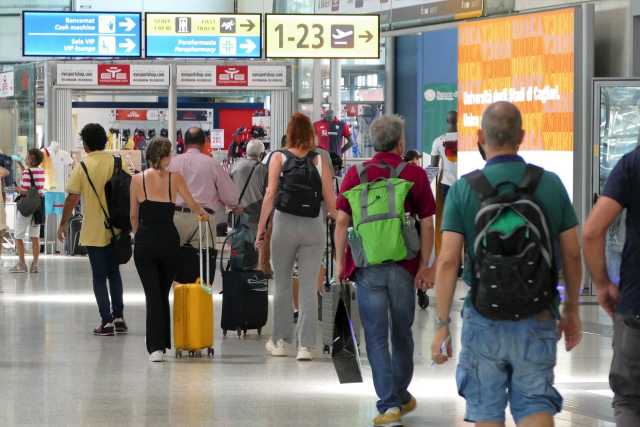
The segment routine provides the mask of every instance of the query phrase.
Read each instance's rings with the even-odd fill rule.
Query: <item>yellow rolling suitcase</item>
[[[206,233],[206,250],[199,250],[200,266],[200,277],[195,283],[187,284],[175,284],[174,289],[174,305],[173,309],[174,325],[174,347],[176,351],[176,357],[180,358],[185,350],[192,357],[201,357],[203,350],[207,350],[207,356],[214,357],[214,327],[212,287],[208,284],[212,282],[208,276],[204,281],[203,270],[209,275],[210,268],[209,263],[209,248],[210,242],[209,233]],[[203,225],[201,221],[199,226],[200,244],[199,248],[203,247]],[[204,259],[208,260],[205,271],[204,267]],[[206,257],[202,255],[206,252]]]

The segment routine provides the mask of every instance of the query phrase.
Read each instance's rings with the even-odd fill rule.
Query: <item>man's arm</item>
[[[593,282],[596,286],[599,303],[610,316],[614,316],[618,295],[618,289],[611,281],[606,266],[605,243],[605,239],[607,231],[611,225],[622,211],[624,207],[615,200],[606,196],[601,196],[589,216],[584,226],[584,250],[585,260]]]
[[[65,231],[68,223],[73,214],[73,211],[80,201],[80,195],[76,194],[69,194],[65,200],[63,212],[58,231],[58,237],[60,241],[64,241],[65,237]]]
[[[582,262],[578,237],[577,226],[562,233],[559,238],[560,244],[560,248],[563,264],[563,270],[566,286],[566,300],[563,305],[563,313],[560,326],[565,336],[566,351],[570,351],[580,343],[582,336],[582,330],[579,312],[579,298],[582,282]]]
[[[443,231],[442,242],[437,264],[436,277],[437,319],[448,323],[456,287],[458,276],[458,272],[461,262],[461,254],[464,242],[464,235],[455,232]],[[447,346],[447,355],[441,354],[441,346],[450,335],[448,325],[437,328],[432,347],[432,358],[436,363],[441,364],[447,361],[452,355],[452,350],[450,340]]]
[[[216,161],[215,163],[215,170],[216,180],[214,184],[218,191],[218,196],[225,206],[231,209],[237,208],[239,201],[239,193],[238,189],[230,177]]]
[[[348,228],[351,223],[351,216],[342,210],[338,210],[336,225],[334,236],[334,240],[336,251],[336,276],[339,280],[345,278],[343,277],[344,271],[344,263]]]

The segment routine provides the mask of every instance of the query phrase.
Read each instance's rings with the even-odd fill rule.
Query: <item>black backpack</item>
[[[314,162],[314,160],[318,153],[314,151],[309,152],[304,158],[298,158],[287,150],[280,150],[286,157],[279,182],[279,187],[275,202],[275,208],[279,211],[302,217],[308,217],[313,218],[318,217],[323,199],[322,192],[322,182],[320,174]]]
[[[122,167],[122,157],[114,157],[114,171],[112,177],[105,185],[105,193],[110,220],[113,227],[129,232],[132,228],[130,220],[130,193],[131,177]]]
[[[508,182],[498,184],[496,188],[491,185],[482,171],[478,170],[463,177],[480,197],[481,205],[475,219],[476,239],[474,243],[475,259],[472,270],[473,276],[471,295],[474,307],[485,317],[496,320],[518,320],[530,317],[550,308],[557,295],[558,272],[555,266],[553,244],[544,210],[535,198],[534,194],[544,173],[544,169],[527,164],[522,182],[518,185]],[[497,189],[505,183],[516,187],[514,191],[500,194]]]

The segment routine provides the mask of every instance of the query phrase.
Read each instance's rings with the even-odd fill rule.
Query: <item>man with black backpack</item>
[[[130,227],[126,230],[128,219],[123,222],[122,213],[128,210],[128,202],[126,207],[112,201],[112,197],[107,197],[105,187],[115,178],[119,178],[118,161],[113,155],[105,151],[107,140],[106,132],[101,125],[92,123],[85,126],[80,133],[86,154],[82,162],[73,170],[67,184],[67,196],[59,229],[59,240],[65,240],[68,222],[78,202],[82,202],[83,221],[80,236],[80,244],[87,248],[93,276],[93,287],[102,322],[92,332],[99,336],[110,336],[127,333],[128,329],[123,316],[123,287],[119,267],[119,242],[124,243],[124,250],[128,239],[128,250],[131,250],[129,235]],[[129,190],[121,188],[113,188],[112,193],[117,194],[125,192],[124,197],[128,201]],[[118,227],[126,228],[121,233]],[[107,289],[107,279],[110,285]]]
[[[466,399],[466,420],[484,426],[504,426],[506,408],[508,403],[517,426],[553,427],[553,416],[562,409],[562,398],[553,386],[558,334],[564,332],[567,352],[579,344],[582,334],[578,303],[581,281],[581,258],[577,232],[578,221],[567,192],[557,175],[527,163],[517,154],[524,137],[521,113],[512,103],[499,102],[489,106],[484,113],[478,138],[487,156],[486,168],[467,175],[455,183],[449,191],[443,219],[443,244],[438,260],[436,279],[437,303],[436,331],[432,347],[432,357],[435,363],[445,363],[452,355],[449,315],[456,286],[463,244],[466,250],[465,282],[472,287],[463,307],[462,345],[456,377],[460,395]],[[559,309],[560,298],[557,290],[558,274],[554,249],[559,245],[566,289],[563,307]]]

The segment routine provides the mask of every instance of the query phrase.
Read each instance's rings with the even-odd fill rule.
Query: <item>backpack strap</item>
[[[484,174],[482,170],[476,170],[468,174],[463,177],[467,182],[470,186],[473,191],[478,194],[481,201],[494,196],[497,194],[497,190],[493,187]]]
[[[399,178],[400,175],[408,165],[407,162],[402,161],[397,167],[392,169],[392,173],[391,177],[394,178]]]
[[[518,186],[518,191],[524,192],[528,194],[533,195],[537,189],[538,186],[544,174],[544,169],[532,164],[527,164],[525,170],[524,175],[522,180]]]
[[[122,157],[118,156],[114,156],[114,169],[113,173],[114,175],[119,172],[123,169],[122,164]]]

